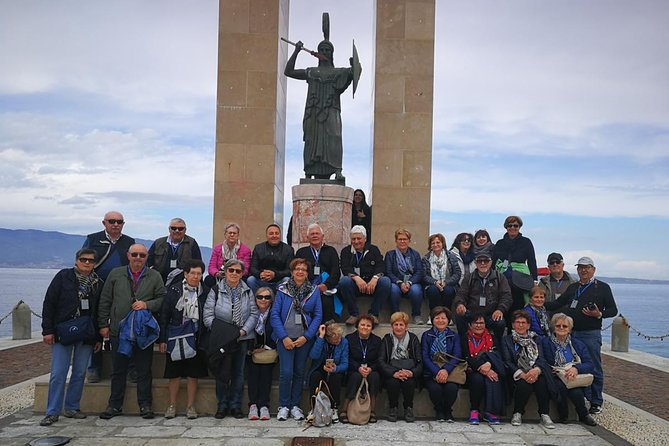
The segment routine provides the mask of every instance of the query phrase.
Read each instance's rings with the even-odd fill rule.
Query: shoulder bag
[[[195,357],[197,353],[196,347],[195,328],[193,320],[189,320],[179,326],[175,326],[169,325],[168,330],[167,351],[170,355],[171,361],[179,361]]]
[[[555,373],[565,385],[567,389],[571,389],[579,387],[587,387],[591,386],[594,379],[593,375],[589,373],[577,374],[575,378],[571,380],[568,380],[565,375],[567,367],[554,366],[553,369]]]
[[[433,362],[441,368],[449,361],[449,358],[453,358],[457,360],[458,364],[454,368],[448,375],[447,381],[450,382],[462,385],[464,385],[466,381],[466,371],[468,367],[468,363],[463,359],[455,357],[455,356],[445,352],[436,352],[433,358]]]
[[[364,425],[368,423],[371,415],[371,400],[367,378],[363,378],[358,388],[354,399],[351,400],[347,408],[347,416],[349,423],[357,425]]]
[[[92,342],[96,340],[97,335],[92,318],[88,315],[82,315],[57,324],[56,325],[56,336],[59,343],[63,345],[71,345],[80,342]]]

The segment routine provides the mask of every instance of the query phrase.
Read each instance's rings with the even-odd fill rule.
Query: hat
[[[554,252],[550,254],[549,254],[547,259],[547,263],[551,263],[551,261],[557,261],[562,262],[563,260],[563,256],[559,253]]]
[[[575,266],[584,266],[588,265],[594,267],[595,267],[594,261],[589,257],[585,256],[580,258]]]
[[[491,256],[487,253],[486,252],[482,252],[477,255],[475,259],[477,260],[480,259],[491,259]]]

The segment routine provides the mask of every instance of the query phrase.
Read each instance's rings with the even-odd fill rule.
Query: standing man
[[[163,280],[158,272],[146,266],[148,254],[146,247],[140,244],[135,244],[130,247],[128,254],[129,266],[115,268],[109,275],[103,289],[99,304],[98,321],[100,336],[110,337],[113,355],[112,360],[111,392],[106,410],[99,417],[106,420],[121,414],[126,386],[129,358],[119,352],[119,335],[122,328],[121,322],[131,310],[150,310],[155,316],[159,311],[166,292]],[[151,369],[154,349],[151,345],[143,349],[134,344],[132,348],[132,357],[137,373],[137,398],[141,416],[146,419],[154,418],[152,406],[152,378]]]
[[[202,260],[201,252],[198,244],[196,240],[186,234],[186,224],[184,220],[180,218],[173,218],[170,222],[168,227],[169,235],[155,240],[149,251],[148,266],[159,272],[162,277],[164,282],[168,282],[168,277],[172,271],[179,269],[179,274],[182,273],[184,262],[188,260]]]
[[[340,279],[339,256],[335,248],[324,243],[324,236],[322,228],[316,223],[311,223],[307,229],[307,233],[310,245],[299,249],[294,257],[306,259],[310,266],[308,279],[319,288],[321,297],[323,312],[323,322],[333,320],[336,316],[334,305],[334,294],[338,291],[336,287]],[[323,282],[321,274],[328,273],[327,279]]]
[[[550,302],[558,299],[568,286],[576,281],[568,272],[564,271],[564,267],[563,256],[559,253],[550,253],[547,259],[548,266],[550,273],[549,275],[541,278],[538,285],[545,290],[545,302]]]
[[[455,311],[454,319],[458,333],[466,333],[468,329],[468,318],[474,315],[483,313],[486,326],[494,335],[500,346],[506,324],[504,318],[511,307],[512,303],[511,289],[505,276],[492,268],[491,256],[484,252],[477,255],[475,259],[476,269],[470,274],[466,274],[456,294],[453,304]],[[467,342],[467,336],[460,336],[463,344]]]
[[[349,315],[346,321],[346,325],[354,325],[359,314],[359,310],[356,300],[356,296],[368,295],[374,297],[368,313],[374,318],[374,323],[378,325],[381,306],[390,299],[391,282],[389,278],[385,276],[385,265],[383,257],[378,247],[367,243],[367,233],[364,226],[356,225],[350,230],[351,244],[343,248],[341,252],[341,265],[342,277],[338,285],[338,290],[348,309]]]
[[[93,249],[83,248],[76,253],[74,268],[63,269],[56,274],[46,292],[42,313],[42,326],[43,342],[51,347],[51,372],[49,382],[46,416],[40,423],[41,426],[49,426],[58,421],[60,413],[69,418],[82,419],[87,417],[80,410],[80,401],[82,394],[86,369],[93,348],[99,349],[100,345],[95,339],[81,340],[72,344],[63,345],[56,335],[56,326],[60,323],[80,317],[88,317],[97,328],[96,317],[97,307],[103,283],[94,270],[96,255]],[[65,385],[70,365],[73,365],[69,384],[66,393]]]
[[[590,402],[589,414],[598,414],[602,412],[604,378],[601,359],[601,339],[602,319],[617,316],[618,310],[610,286],[605,283],[594,278],[596,269],[593,260],[589,257],[581,257],[576,264],[579,281],[571,284],[559,298],[552,302],[545,302],[546,309],[552,311],[562,307],[565,313],[573,319],[573,330],[571,335],[586,344],[593,361],[594,367],[593,373],[594,379],[590,387],[585,389],[585,396]]]
[[[266,286],[271,288],[275,292],[278,285],[288,279],[290,276],[289,264],[294,257],[294,251],[292,247],[281,241],[281,228],[276,224],[273,223],[266,227],[266,242],[259,243],[253,249],[249,274],[247,281],[248,286],[252,289],[254,295],[259,288]]]
[[[117,211],[109,211],[104,216],[102,223],[105,230],[88,235],[82,247],[83,248],[94,250],[96,260],[95,271],[100,278],[104,281],[112,270],[117,267],[128,265],[127,253],[130,246],[135,244],[135,239],[122,233],[125,221],[123,215]],[[87,374],[88,383],[95,383],[100,381],[100,372],[102,364],[102,354],[101,350],[95,350],[91,356]]]

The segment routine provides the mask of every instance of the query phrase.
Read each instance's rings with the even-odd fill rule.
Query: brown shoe
[[[346,325],[355,325],[356,321],[357,321],[358,317],[357,315],[351,315],[345,320]]]

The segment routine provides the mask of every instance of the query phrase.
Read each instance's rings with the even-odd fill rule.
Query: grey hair
[[[231,227],[232,227],[236,228],[237,232],[240,232],[240,227],[237,223],[233,222],[228,222],[224,227],[224,232],[228,232],[226,231]]]
[[[364,238],[367,238],[367,231],[365,227],[361,225],[356,225],[351,228],[350,233],[352,235],[358,233],[358,234],[362,234]]]
[[[307,233],[309,233],[312,229],[317,228],[319,229],[322,234],[323,232],[323,230],[321,226],[317,223],[312,223],[308,225],[307,229]]]
[[[242,271],[246,270],[244,262],[238,259],[228,259],[223,266],[226,271],[229,267],[236,265],[238,265],[241,267]]]
[[[573,318],[569,316],[564,313],[557,313],[552,316],[550,323],[551,327],[554,331],[556,323],[564,319],[569,327],[570,331],[572,330],[574,325],[573,322]]]
[[[177,218],[172,218],[170,221],[170,225],[174,223],[181,223],[185,225],[183,226],[186,226],[186,222],[181,218]]]

